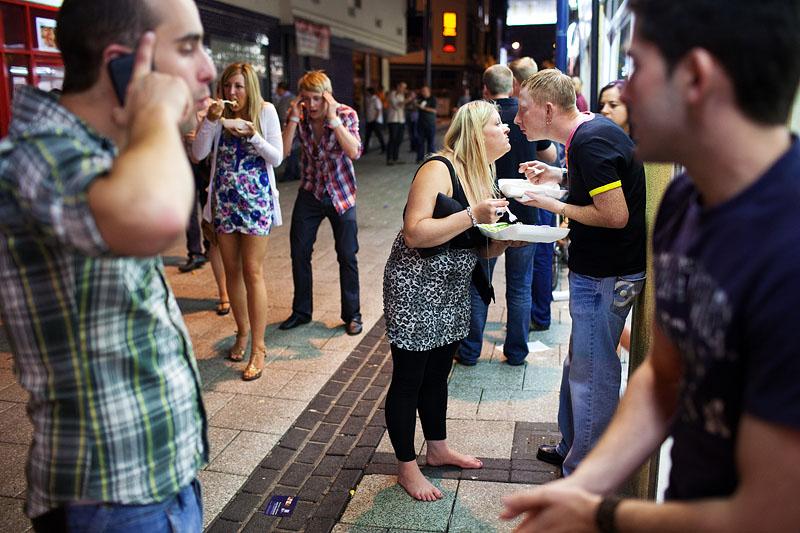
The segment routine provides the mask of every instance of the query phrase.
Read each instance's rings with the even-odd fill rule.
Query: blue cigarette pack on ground
[[[276,516],[287,517],[291,515],[297,503],[297,499],[292,496],[286,496],[274,495],[269,500],[264,510],[264,514],[271,516]]]

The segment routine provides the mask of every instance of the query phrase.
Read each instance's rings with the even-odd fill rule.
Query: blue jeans
[[[203,523],[200,481],[196,479],[177,494],[159,503],[144,505],[127,505],[106,503],[85,505],[79,504],[68,505],[61,509],[64,513],[57,515],[62,522],[47,522],[41,530],[60,530],[95,533],[195,533],[202,530]]]
[[[337,212],[330,197],[326,194],[320,202],[308,191],[300,189],[293,209],[290,233],[290,245],[294,290],[292,312],[308,320],[312,317],[313,301],[312,254],[318,231],[323,219],[327,218],[331,224],[339,268],[341,305],[341,318],[346,323],[354,319],[361,320],[360,305],[360,290],[357,259],[358,246],[357,233],[356,205],[341,214]]]
[[[528,339],[531,299],[531,284],[534,254],[537,245],[528,245],[522,247],[506,249],[506,291],[507,313],[506,336],[503,351],[510,364],[521,364],[528,355]],[[459,349],[459,358],[467,364],[476,361],[480,356],[488,307],[482,300],[473,285],[470,289],[471,307],[470,331],[467,338],[463,340]],[[490,280],[496,263],[496,259],[489,260]]]
[[[549,326],[551,322],[552,284],[552,266],[555,243],[538,243],[534,257],[531,311],[531,321],[541,326]],[[555,221],[555,215],[543,209],[539,209],[539,224],[553,226]]]
[[[628,314],[635,298],[641,290],[644,283],[644,273],[615,277],[597,278],[569,272],[570,310],[572,325],[568,357],[564,363],[560,392],[558,423],[562,438],[556,451],[565,458],[562,469],[565,476],[571,474],[596,443],[608,425],[618,405],[621,376],[621,365],[616,350]]]

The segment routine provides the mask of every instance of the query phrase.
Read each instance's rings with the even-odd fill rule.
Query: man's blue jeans
[[[527,245],[522,247],[507,248],[505,252],[506,264],[506,293],[507,311],[506,336],[503,351],[510,364],[521,364],[528,355],[528,337],[530,318],[532,269],[536,245]],[[480,356],[488,307],[482,300],[473,285],[470,289],[471,305],[471,313],[470,331],[468,337],[462,341],[459,351],[460,360],[468,364],[476,361]],[[491,258],[489,265],[491,277],[497,260]]]
[[[626,318],[636,296],[641,290],[644,283],[644,273],[615,277],[597,278],[569,272],[570,308],[572,326],[568,357],[564,363],[560,393],[558,423],[562,438],[556,451],[565,458],[562,468],[565,476],[571,474],[596,443],[607,427],[618,405],[621,376],[621,364],[616,351]]]
[[[159,533],[178,532],[195,533],[201,531],[203,526],[201,489],[199,481],[195,479],[192,483],[183,488],[178,494],[162,502],[146,505],[98,504],[86,505],[68,505],[65,509],[65,519],[67,531],[144,533]]]

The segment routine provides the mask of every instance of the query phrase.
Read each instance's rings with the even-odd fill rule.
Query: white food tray
[[[507,198],[523,198],[525,191],[530,192],[547,195],[547,196],[559,199],[563,197],[568,191],[561,188],[555,183],[536,185],[524,179],[498,179],[498,185],[500,190]]]
[[[496,224],[479,224],[478,227],[482,234],[492,239],[499,240],[522,241],[536,243],[550,243],[568,236],[569,229],[542,225],[533,225],[498,223]]]

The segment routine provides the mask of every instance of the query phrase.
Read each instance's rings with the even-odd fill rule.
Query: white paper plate
[[[501,240],[522,241],[536,243],[550,243],[568,236],[569,228],[559,228],[550,226],[538,225],[533,225],[513,224],[498,230],[498,226],[504,226],[505,222],[498,224],[479,224],[478,227],[482,234],[492,239]]]
[[[542,194],[559,199],[563,197],[568,191],[561,188],[556,184],[547,184],[535,185],[524,179],[498,179],[498,185],[502,193],[509,198],[519,198],[523,197],[526,191]]]

